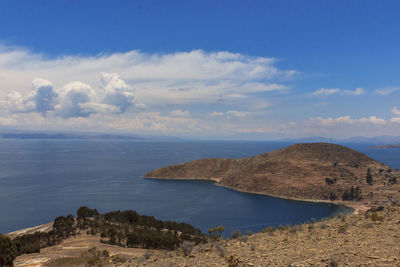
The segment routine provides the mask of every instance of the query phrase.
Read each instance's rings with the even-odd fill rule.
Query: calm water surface
[[[132,209],[144,214],[153,215],[158,218],[186,222],[194,225],[205,231],[209,228],[219,225],[225,225],[227,235],[236,229],[258,231],[270,225],[291,224],[307,221],[313,218],[319,219],[343,211],[343,208],[333,205],[285,200],[266,196],[243,193],[217,186],[205,181],[183,181],[143,179],[142,176],[150,170],[167,165],[208,157],[220,157],[235,158],[246,157],[285,147],[289,143],[267,142],[166,142],[144,141],[97,141],[75,140],[0,140],[0,232],[4,233],[52,221],[58,215],[74,214],[79,207],[83,205],[98,209],[103,212],[119,209]],[[369,149],[366,145],[349,145],[352,147],[394,167],[399,168],[400,150]]]

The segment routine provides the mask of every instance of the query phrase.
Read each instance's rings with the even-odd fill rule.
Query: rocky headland
[[[216,158],[202,159],[156,169],[144,175],[145,178],[169,179],[199,179],[214,180],[216,184],[241,191],[265,194],[285,198],[319,201],[344,201],[351,206],[358,206],[355,202],[360,201],[376,200],[373,195],[384,188],[390,195],[390,185],[395,183],[398,175],[392,168],[348,147],[327,143],[304,143],[292,145],[286,148],[277,150],[247,158],[233,159],[222,159]]]

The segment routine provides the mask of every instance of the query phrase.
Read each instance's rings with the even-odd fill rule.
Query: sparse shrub
[[[312,224],[316,223],[316,219],[315,218],[311,218],[311,222]]]
[[[310,232],[315,228],[314,224],[309,224],[308,227],[308,231]]]
[[[195,243],[191,241],[183,241],[185,242],[181,243],[181,246],[180,246],[183,252],[186,257],[190,256],[195,245]]]
[[[325,223],[321,223],[320,225],[320,229],[324,229],[328,228],[328,225]]]
[[[369,185],[372,185],[373,180],[371,172],[371,170],[372,169],[368,168],[367,173],[366,180]]]
[[[231,233],[233,234],[231,235],[233,239],[235,239],[239,238],[242,234],[240,230],[235,230]]]
[[[339,266],[338,262],[335,258],[331,258],[328,263],[327,266],[330,267],[337,267]]]
[[[139,259],[138,257],[138,263],[142,263],[149,259],[152,255],[151,252],[147,252],[149,251],[145,252]]]
[[[225,229],[224,226],[219,226],[214,228],[208,229],[208,231],[209,235],[212,239],[217,240],[221,237],[223,232],[224,232]]]
[[[297,227],[294,226],[289,228],[289,233],[294,234],[298,233],[297,232]]]
[[[238,238],[240,242],[247,242],[249,238],[248,237],[247,235],[242,235]]]
[[[253,243],[250,244],[250,249],[251,251],[255,251],[256,247],[257,246]]]
[[[126,255],[122,254],[118,254],[111,256],[111,259],[114,264],[119,264],[124,263],[128,261],[128,257]]]
[[[346,216],[343,214],[339,214],[338,217],[342,222],[345,222],[346,220]]]
[[[100,251],[95,248],[97,247],[92,247],[94,248],[89,249],[86,254],[88,255],[86,259],[86,264],[89,266],[103,266],[106,261],[107,263],[109,256],[109,252],[106,250]]]
[[[200,245],[195,246],[193,250],[195,253],[203,253],[205,252],[205,248],[203,244],[198,244]]]
[[[337,182],[337,178],[336,177],[334,178],[325,178],[325,182],[329,185],[332,185],[336,183]]]
[[[274,235],[273,234],[276,230],[276,228],[272,226],[270,226],[266,228],[261,232],[266,233],[270,235]]]
[[[376,207],[373,207],[366,211],[368,212],[372,212],[383,211],[384,210],[384,206],[380,206]]]
[[[228,264],[229,267],[234,267],[239,266],[240,262],[239,258],[237,256],[233,255],[228,255],[230,256],[226,256],[225,259]]]
[[[279,231],[283,231],[288,230],[290,226],[288,225],[279,225],[278,229]]]
[[[225,250],[221,243],[222,242],[216,242],[215,247],[215,249],[218,255],[222,258],[226,257],[225,256]]]
[[[378,221],[383,222],[384,220],[384,216],[379,215],[375,212],[374,212],[370,214],[370,217],[372,221]]]
[[[339,233],[344,234],[346,233],[348,228],[348,224],[346,223],[347,224],[339,225],[338,230]]]
[[[108,258],[110,256],[108,251],[107,250],[103,250],[101,253],[101,256],[105,258]]]
[[[254,233],[250,230],[247,230],[246,233],[249,237],[250,236]]]

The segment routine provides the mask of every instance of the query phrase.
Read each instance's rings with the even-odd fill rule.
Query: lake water
[[[101,212],[130,209],[137,210],[140,214],[152,215],[158,218],[190,223],[206,232],[208,228],[224,224],[227,236],[235,229],[258,231],[270,225],[291,224],[308,221],[312,218],[320,219],[343,211],[343,207],[318,203],[311,203],[287,200],[260,195],[243,193],[217,186],[208,181],[182,181],[142,179],[143,175],[153,169],[172,164],[208,157],[218,157],[235,158],[246,157],[288,146],[288,143],[273,142],[179,142],[133,141],[44,140],[20,140],[0,139],[0,232],[4,233],[52,221],[58,215],[76,214],[76,210],[83,205],[97,209]],[[400,149],[371,149],[364,145],[349,145],[352,147],[396,168],[400,168]]]

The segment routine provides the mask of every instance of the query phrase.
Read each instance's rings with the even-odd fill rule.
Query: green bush
[[[384,217],[379,215],[375,212],[374,212],[370,214],[370,217],[372,221],[380,221],[380,222],[384,221]]]
[[[219,239],[222,235],[225,229],[224,226],[218,226],[214,228],[208,229],[208,233],[211,238],[215,240]]]

